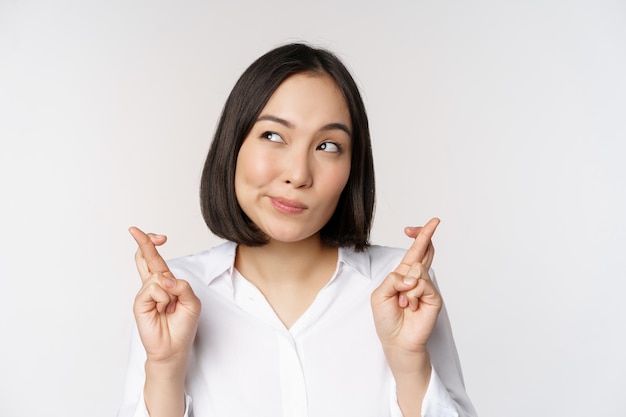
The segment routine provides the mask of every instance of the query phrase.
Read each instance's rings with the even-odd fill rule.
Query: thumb
[[[417,284],[421,274],[420,266],[415,263],[407,273],[407,275],[403,275],[399,273],[395,272],[390,273],[381,284],[374,292],[372,296],[374,298],[379,298],[383,301],[389,298],[397,296],[401,292],[405,292],[414,288]]]
[[[171,278],[166,285],[166,290],[172,295],[177,297],[179,302],[185,306],[194,307],[200,307],[200,302],[198,298],[193,291],[190,284],[186,281],[181,279]]]

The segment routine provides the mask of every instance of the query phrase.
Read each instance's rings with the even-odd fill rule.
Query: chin
[[[284,243],[294,243],[304,241],[312,238],[319,234],[315,232],[310,232],[287,230],[271,230],[269,231],[264,231],[267,236],[273,241]]]

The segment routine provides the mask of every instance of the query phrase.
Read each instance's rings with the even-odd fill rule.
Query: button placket
[[[282,402],[283,416],[288,417],[308,417],[308,408],[304,375],[302,366],[295,341],[287,331],[287,333],[277,334],[279,352],[280,376],[282,395]]]

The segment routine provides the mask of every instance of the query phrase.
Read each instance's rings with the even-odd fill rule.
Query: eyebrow
[[[286,120],[276,116],[270,115],[261,115],[256,121],[271,121],[282,125],[292,130],[295,126],[290,122]],[[345,132],[348,136],[352,137],[352,134],[348,126],[342,123],[334,122],[336,123],[330,123],[323,126],[320,130],[324,131],[335,130],[341,130]]]

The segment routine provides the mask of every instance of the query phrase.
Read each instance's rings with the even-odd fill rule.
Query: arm
[[[446,308],[444,303],[428,340],[427,345],[431,365],[430,380],[421,405],[421,415],[425,417],[476,417],[476,412],[468,396],[465,388],[461,366],[454,340],[452,330]],[[400,407],[398,387],[394,385],[390,394],[391,417],[401,417],[405,415]],[[434,273],[431,268],[430,275],[436,288],[438,288]],[[412,391],[409,395],[415,396],[418,391]]]
[[[432,404],[427,404],[426,399],[434,399],[436,403],[442,402],[440,409],[435,415],[457,416],[455,401],[449,394],[439,377],[434,371],[433,363],[440,363],[441,349],[450,349],[456,354],[450,331],[450,340],[442,341],[451,345],[443,346],[437,341],[434,352],[428,351],[435,341],[429,341],[432,333],[438,339],[444,326],[449,329],[447,317],[439,317],[443,304],[442,299],[428,272],[434,256],[434,250],[431,239],[439,223],[439,219],[432,219],[422,228],[407,228],[406,233],[415,240],[397,267],[372,294],[372,306],[377,332],[396,384],[397,403],[404,417],[421,416],[423,410],[427,415]],[[447,371],[445,375],[446,380],[456,377]]]
[[[189,353],[196,332],[200,310],[200,302],[187,282],[175,278],[154,246],[165,243],[165,236],[147,235],[134,227],[129,230],[140,246],[135,257],[137,268],[142,279],[142,287],[136,296],[133,308],[139,336],[145,352],[145,361],[144,365],[145,379],[143,395],[146,408],[151,417],[181,417],[185,412],[185,399],[184,384]]]
[[[145,386],[147,382],[146,371],[146,352],[139,335],[136,324],[131,331],[128,365],[126,371],[124,397],[118,413],[117,417],[150,417],[147,406],[145,396]],[[185,402],[185,417],[190,417],[191,403],[191,398],[186,395]],[[152,410],[156,405],[151,405]]]
[[[396,384],[396,394],[398,405],[404,417],[420,417],[423,406],[423,402],[425,397],[430,383],[432,371],[430,356],[428,350],[411,354],[397,351],[388,348],[384,350],[387,358]]]

